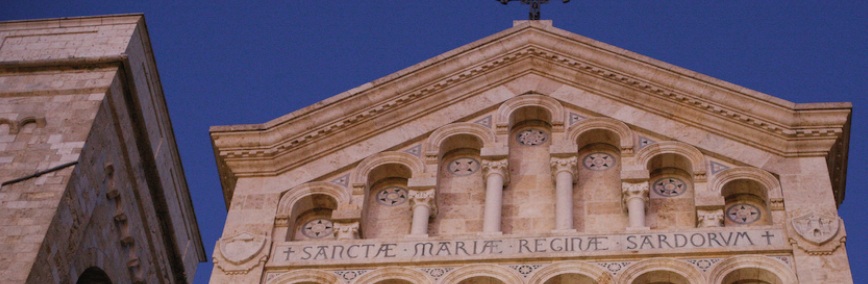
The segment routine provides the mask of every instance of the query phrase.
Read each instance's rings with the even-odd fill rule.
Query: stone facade
[[[190,283],[198,263],[206,260],[181,165],[143,17],[138,15],[7,22],[0,23],[0,186],[0,275],[3,283],[168,283]]]
[[[849,103],[794,104],[554,28],[549,21],[518,21],[514,27],[261,125],[213,126],[211,134],[229,212],[226,225],[214,253],[214,283],[852,283],[844,242],[847,235],[835,209],[843,199],[851,108]]]

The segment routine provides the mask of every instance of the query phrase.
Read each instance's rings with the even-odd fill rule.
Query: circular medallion
[[[452,160],[448,165],[447,169],[450,174],[457,176],[465,176],[470,175],[476,172],[480,169],[480,164],[476,159],[465,157]]]
[[[653,187],[654,192],[661,196],[668,197],[672,197],[680,195],[686,191],[687,191],[687,185],[681,180],[677,178],[671,177],[666,178],[661,178],[654,182]]]
[[[334,227],[332,221],[325,219],[315,219],[305,224],[302,229],[302,233],[307,237],[317,239],[332,235]]]
[[[408,193],[406,189],[399,187],[388,187],[378,192],[376,196],[378,202],[384,205],[391,206],[396,206],[401,204],[405,202],[408,197]]]
[[[727,218],[733,222],[740,224],[750,224],[755,222],[760,219],[761,215],[761,211],[755,206],[750,204],[744,203],[736,203],[727,208],[726,212]]]
[[[597,152],[586,155],[583,160],[583,164],[585,168],[592,170],[600,171],[609,169],[615,165],[615,160],[613,156],[607,153],[601,152]]]
[[[518,133],[516,137],[519,144],[529,146],[536,146],[545,143],[548,138],[548,136],[546,132],[540,129],[531,128],[522,131]]]

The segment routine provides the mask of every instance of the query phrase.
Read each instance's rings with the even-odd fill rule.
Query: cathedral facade
[[[0,183],[0,283],[191,283],[198,264],[206,259],[154,59],[143,15],[120,15],[115,16],[0,22]]]
[[[846,233],[836,207],[843,201],[851,110],[850,103],[793,103],[557,29],[548,21],[519,21],[511,28],[261,125],[212,126],[211,135],[229,213],[223,233],[215,248],[212,283],[774,283],[852,283],[845,247]]]

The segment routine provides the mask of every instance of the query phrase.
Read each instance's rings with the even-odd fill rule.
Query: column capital
[[[570,157],[553,157],[550,159],[550,163],[552,175],[556,177],[558,173],[563,172],[567,172],[572,175],[574,179],[577,173],[577,157],[572,156]]]
[[[350,222],[333,222],[334,232],[336,239],[359,239],[359,224],[358,220]]]
[[[697,209],[697,228],[714,227],[723,227],[723,209],[709,209],[705,210],[701,209]]]
[[[411,210],[414,210],[418,206],[425,206],[432,209],[431,214],[433,217],[435,210],[436,206],[435,201],[435,191],[432,187],[428,189],[413,189],[409,190],[409,199],[411,206]]]
[[[646,205],[649,201],[649,186],[647,181],[642,181],[640,182],[622,182],[622,201],[626,204],[629,200],[634,199],[641,199]]]
[[[496,174],[502,176],[505,182],[509,179],[508,160],[504,158],[505,159],[485,159],[481,162],[484,178],[488,179],[490,175]]]

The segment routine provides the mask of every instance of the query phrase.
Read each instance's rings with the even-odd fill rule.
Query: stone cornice
[[[590,91],[592,95],[598,95],[657,114],[671,116],[673,106],[691,114],[672,119],[781,156],[821,156],[827,153],[837,138],[844,134],[851,110],[850,103],[797,104],[769,96],[547,26],[530,23],[520,25],[346,92],[264,124],[211,127],[211,134],[222,177],[243,173],[257,175],[277,174],[303,163],[305,159],[276,162],[278,158],[295,151],[310,150],[311,142],[339,136],[346,146],[371,137],[388,129],[378,119],[384,116],[392,117],[389,123],[394,125],[430,114],[436,107],[474,95],[481,90],[494,88],[499,83],[524,74],[533,73],[581,89],[589,87],[574,82],[579,74],[596,83],[595,87],[630,91],[630,96],[642,96],[643,101],[637,101],[620,92]],[[449,88],[460,88],[465,94],[452,94],[450,100],[436,100],[436,105],[426,105],[424,110],[414,107],[426,101],[433,102]],[[346,138],[345,132],[358,126],[364,127],[377,124],[374,128]],[[244,171],[239,166],[250,163],[261,165]],[[336,151],[335,147],[314,151]],[[702,122],[690,117],[706,117]]]

